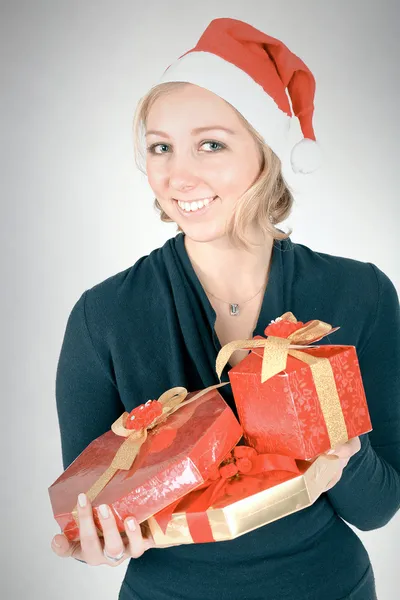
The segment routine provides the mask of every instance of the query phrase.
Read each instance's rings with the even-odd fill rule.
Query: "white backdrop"
[[[134,166],[131,124],[136,102],[175,59],[193,46],[211,19],[223,16],[242,19],[285,42],[312,69],[317,81],[315,131],[326,158],[322,169],[309,177],[284,173],[295,190],[295,209],[285,225],[295,228],[291,238],[318,251],[376,263],[400,289],[398,225],[399,219],[397,131],[399,94],[398,72],[400,8],[396,0],[319,2],[290,0],[242,2],[233,0],[146,2],[124,1],[102,2],[11,0],[1,2],[1,110],[3,146],[1,187],[3,295],[2,393],[3,491],[1,583],[6,598],[71,599],[78,600],[116,598],[127,562],[117,569],[88,567],[70,559],[61,559],[51,552],[50,541],[59,530],[53,518],[46,488],[62,473],[61,452],[55,401],[55,371],[66,323],[71,308],[84,290],[127,267],[175,234],[175,226],[161,223],[152,208],[153,196],[144,176]],[[370,553],[377,580],[379,600],[393,600],[400,586],[400,572],[395,554],[399,552],[400,518],[398,514],[384,529],[359,534]],[[300,139],[299,127],[293,138]]]

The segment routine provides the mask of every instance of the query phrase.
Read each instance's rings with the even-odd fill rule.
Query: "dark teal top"
[[[383,527],[400,507],[400,317],[398,296],[391,279],[374,264],[317,252],[290,239],[274,243],[270,276],[254,335],[263,335],[267,323],[289,310],[302,322],[319,319],[341,328],[317,343],[354,345],[357,351],[373,427],[372,433],[361,436],[362,448],[349,462],[339,483],[310,507],[230,541],[152,549],[129,561],[119,598],[147,600],[342,600],[346,598],[368,600],[375,598],[373,575],[366,549],[345,521],[364,531]],[[104,433],[121,414],[175,386],[185,386],[190,392],[218,383],[215,367],[216,356],[221,347],[214,330],[216,315],[194,271],[184,244],[184,234],[180,233],[130,267],[85,291],[73,307],[67,323],[56,374],[56,398],[61,436],[63,464],[65,469],[92,440]],[[218,390],[236,413],[230,386]],[[223,373],[222,381],[228,381],[228,364]]]

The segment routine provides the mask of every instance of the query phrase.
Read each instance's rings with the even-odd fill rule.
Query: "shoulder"
[[[370,287],[376,287],[376,279],[375,266],[370,263],[334,254],[330,254],[312,249],[306,245],[292,242],[291,244],[297,273],[305,274],[309,273],[313,278],[326,283],[327,280],[343,281],[353,283],[360,279]]]
[[[343,335],[357,342],[360,348],[364,347],[375,322],[384,309],[394,316],[398,311],[399,302],[395,285],[388,275],[374,263],[317,251],[303,244],[290,242],[284,249],[291,251],[293,267],[293,297],[302,299],[300,304],[310,306],[309,318],[318,318],[341,326]],[[334,340],[339,340],[340,336],[339,331]]]
[[[316,286],[318,291],[327,294],[341,295],[342,299],[352,293],[354,297],[362,296],[371,298],[372,305],[376,303],[381,287],[391,283],[387,275],[373,263],[328,253],[317,251],[303,244],[291,242],[293,258],[295,278],[307,285]]]
[[[164,288],[169,287],[169,275],[165,263],[165,255],[172,240],[168,240],[163,246],[155,249],[147,255],[143,255],[131,266],[108,277],[85,290],[77,302],[81,304],[86,321],[95,335],[97,329],[103,335],[111,325],[114,330],[118,322],[134,321],[136,319],[145,319],[153,314]]]

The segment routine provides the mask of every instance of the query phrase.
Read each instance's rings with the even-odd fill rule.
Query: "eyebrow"
[[[217,126],[209,126],[199,127],[192,130],[192,135],[194,135],[207,131],[213,130],[217,130],[224,131],[230,134],[234,135],[238,132],[236,132],[231,129],[224,127],[216,125]],[[150,135],[157,135],[167,137],[169,137],[168,134],[162,131],[158,130],[150,130],[146,132],[146,137]]]

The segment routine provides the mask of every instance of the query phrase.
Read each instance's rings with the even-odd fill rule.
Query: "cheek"
[[[243,192],[249,188],[257,176],[258,170],[247,161],[245,160],[239,164],[228,164],[222,169],[221,169],[217,175],[219,184],[218,188],[221,192],[221,196],[224,190],[227,193],[233,193],[236,195]]]
[[[149,184],[153,190],[157,189],[161,189],[165,180],[165,177],[161,170],[150,163],[147,163],[146,167],[147,173],[147,178]]]

